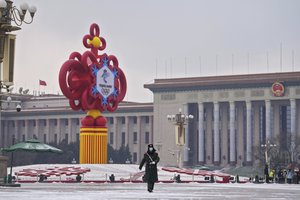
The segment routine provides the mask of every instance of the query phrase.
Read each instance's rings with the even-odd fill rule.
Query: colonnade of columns
[[[213,145],[213,152],[212,159],[211,163],[216,164],[220,164],[222,156],[221,147],[222,131],[220,131],[220,116],[220,102],[213,102],[213,128],[212,137],[213,139],[212,144],[207,144],[208,130],[205,130],[204,116],[205,114],[205,103],[201,102],[198,102],[198,153],[198,163],[202,163],[205,164],[206,162],[208,150],[208,145]],[[253,140],[258,138],[256,135],[254,138],[254,132],[258,129],[254,130],[253,123],[257,123],[257,119],[253,119],[254,114],[253,107],[253,103],[250,101],[245,101],[245,114],[246,118],[244,124],[246,130],[244,136],[246,141],[245,153],[242,157],[243,161],[247,164],[251,164],[253,161],[253,146],[254,142]],[[243,139],[237,140],[237,134],[240,138],[244,133],[237,133],[237,120],[242,120],[244,119],[236,119],[242,116],[236,116],[237,102],[231,101],[229,103],[229,124],[228,128],[229,140],[229,156],[228,160],[229,164],[235,165],[237,162],[237,142],[243,141]],[[265,141],[272,141],[274,133],[271,132],[271,113],[272,105],[271,100],[264,100],[265,110]],[[291,111],[291,118],[290,122],[291,132],[291,148],[295,148],[296,126],[296,99],[291,99],[289,100]],[[186,126],[186,143],[184,151],[184,155],[183,162],[189,162],[188,154],[189,140],[190,135],[188,132],[189,128]],[[183,104],[184,111],[187,111],[187,104]],[[226,139],[228,137],[223,137]]]
[[[13,135],[15,137],[17,142],[19,142],[36,137],[38,139],[42,142],[59,142],[64,139],[68,139],[68,142],[72,142],[76,140],[76,129],[73,125],[77,125],[77,118],[70,118],[66,119],[36,119],[14,120],[10,120],[2,121],[3,131],[0,136],[1,138],[1,146],[5,146],[11,144]],[[66,125],[63,125],[63,121],[67,120]],[[54,124],[54,120],[56,120],[55,126]],[[56,139],[55,137],[56,134]]]

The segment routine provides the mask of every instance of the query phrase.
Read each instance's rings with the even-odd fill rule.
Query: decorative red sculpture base
[[[107,144],[107,127],[105,126],[107,121],[105,117],[101,116],[101,114],[99,110],[93,110],[89,111],[86,117],[82,119],[81,124],[82,122],[82,126],[80,129],[80,163],[83,164],[92,164],[107,163],[107,148],[103,148],[108,145]]]

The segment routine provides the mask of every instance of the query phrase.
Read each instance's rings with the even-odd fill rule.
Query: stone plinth
[[[4,156],[0,156],[0,180],[3,180],[4,177],[7,176],[7,170],[8,162],[8,158]]]

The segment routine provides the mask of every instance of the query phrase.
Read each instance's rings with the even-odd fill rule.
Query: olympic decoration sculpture
[[[78,52],[74,52],[70,54],[69,59],[62,66],[59,73],[59,81],[60,87],[63,93],[69,100],[70,107],[74,110],[82,110],[87,111],[87,115],[81,120],[80,139],[80,163],[106,163],[107,157],[106,140],[107,142],[107,131],[106,124],[107,120],[100,113],[104,111],[114,112],[117,108],[119,104],[125,97],[127,87],[125,75],[119,66],[117,58],[113,55],[99,54],[99,51],[103,51],[106,47],[106,42],[104,38],[100,36],[100,30],[98,25],[94,23],[90,27],[90,34],[85,35],[83,38],[83,45],[90,50],[83,53],[82,55]]]

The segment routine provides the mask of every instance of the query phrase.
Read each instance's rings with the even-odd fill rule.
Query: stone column
[[[21,132],[19,130],[18,124],[18,120],[14,120],[13,123],[14,123],[14,127],[15,139],[16,142],[21,142],[22,136]]]
[[[60,143],[62,139],[61,138],[61,127],[62,121],[61,123],[62,119],[58,118],[57,121],[57,131],[58,129],[57,136],[57,141],[54,142],[57,142],[59,144]]]
[[[153,133],[154,129],[154,123],[153,116],[149,116],[149,121],[150,129],[150,133],[148,134],[150,134],[149,138],[150,136],[149,141],[150,143],[154,143],[154,131]],[[163,147],[163,145],[161,148],[161,152]]]
[[[118,142],[117,138],[118,132],[118,117],[114,117],[113,119],[114,125],[114,130],[113,141],[113,145],[112,145],[114,149],[117,149],[118,147],[117,140]]]
[[[32,137],[30,137],[29,132],[29,124],[30,126],[29,120],[24,120],[25,128],[24,126],[25,130],[25,141],[29,139],[32,139]],[[23,127],[23,123],[22,121],[22,125]]]
[[[236,152],[235,135],[235,105],[234,101],[231,101],[229,102],[230,106],[230,118],[229,122],[230,126],[230,163],[231,165],[235,165],[236,163]]]
[[[204,144],[204,129],[203,124],[204,106],[202,102],[199,102],[198,105],[198,117],[199,115],[198,124],[198,160],[199,164],[203,165],[205,160],[204,149],[205,145]]]
[[[270,100],[265,100],[266,114],[266,142],[271,140],[271,104]]]
[[[185,126],[185,143],[183,151],[183,160],[184,162],[188,162],[189,160],[189,123],[187,122]],[[189,114],[188,111],[188,104],[183,104],[183,114],[189,115],[187,114]]]
[[[291,150],[292,154],[291,159],[292,162],[295,161],[294,157],[295,147],[296,143],[295,145],[296,137],[296,100],[294,99],[290,99],[291,115]]]
[[[0,147],[4,147],[5,142],[4,139],[5,137],[3,129],[3,125],[1,120],[2,120],[0,116],[0,140],[1,138],[0,143]],[[0,115],[1,117],[1,112]]]
[[[272,104],[273,106],[273,125],[274,127],[272,131],[273,138],[278,139],[280,138],[281,128],[281,126],[280,121],[281,123],[280,116],[280,104],[278,103],[274,103]]]
[[[2,126],[4,126],[5,141],[4,145],[5,147],[9,147],[12,143],[12,134],[14,133],[10,133],[8,128],[9,126],[9,124],[7,120],[2,122]]]
[[[142,143],[142,130],[141,126],[142,128],[141,121],[142,123],[141,116],[137,116],[137,132],[138,142],[137,146],[138,144],[137,157],[137,163],[140,163],[141,155],[141,149],[144,149],[145,144],[144,143],[143,141]]]
[[[213,132],[212,133],[213,127],[213,123],[212,119],[213,111],[213,105],[214,104],[210,103],[206,105],[204,109],[204,115],[205,119],[204,123],[205,129],[205,164],[210,165],[214,164],[213,163],[213,136],[212,138]]]
[[[46,131],[45,129],[46,139],[49,144],[51,142],[50,137],[50,119],[45,119],[46,121]]]
[[[129,146],[129,133],[130,135],[129,130],[129,122],[130,124],[129,120],[130,118],[131,117],[127,116],[125,118],[125,123],[126,131],[125,136],[126,134],[125,145],[126,147],[127,143]]]
[[[35,125],[34,129],[36,129],[34,131],[36,136],[39,141],[43,142],[42,138],[40,134],[39,127],[39,119],[36,119],[35,121]]]
[[[251,101],[246,101],[246,117],[247,122],[246,137],[247,140],[246,145],[246,163],[247,165],[251,165],[252,163],[252,120],[251,116],[252,116],[251,112],[252,108]]]
[[[223,166],[228,166],[229,162],[229,123],[229,104],[228,106],[225,104],[220,104],[220,113],[221,117],[220,126],[220,144],[221,148],[220,153],[221,151],[220,158],[220,165]]]
[[[219,165],[220,161],[220,142],[219,125],[219,104],[218,102],[214,102],[214,163],[215,165]]]
[[[73,134],[72,127],[72,120],[73,122],[72,118],[68,118],[68,144],[72,142],[73,142],[73,137],[72,132]]]
[[[256,105],[254,104],[252,105],[253,113],[253,126],[254,124],[253,131],[253,147],[256,148],[260,147],[260,105]]]
[[[0,156],[0,178],[5,178],[3,177],[7,176],[8,161],[8,157],[4,156]]]

